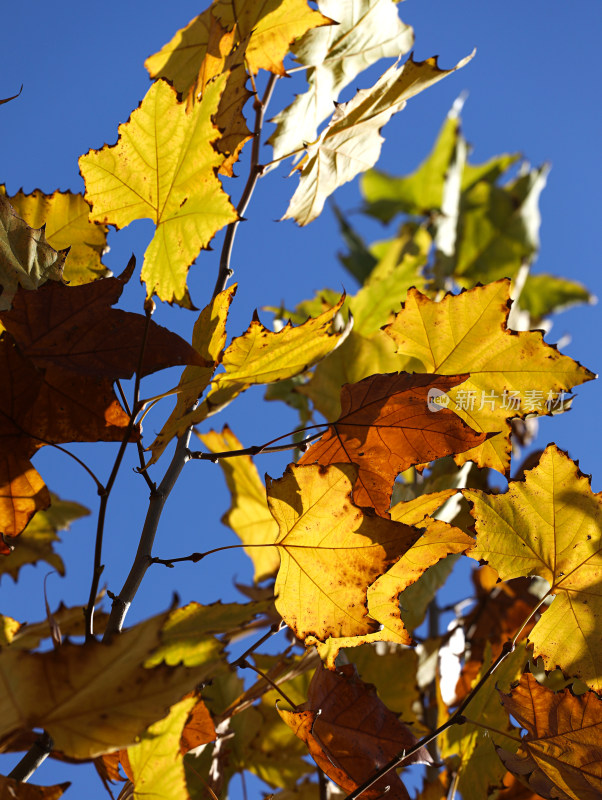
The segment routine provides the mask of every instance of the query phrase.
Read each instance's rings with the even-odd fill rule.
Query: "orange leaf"
[[[280,715],[298,737],[305,742],[313,758],[328,777],[348,792],[353,791],[379,769],[405,749],[411,748],[417,741],[412,733],[378,698],[374,686],[361,681],[352,665],[347,665],[333,673],[320,666],[312,678],[306,703],[295,711],[279,710]],[[409,795],[394,769],[361,795],[369,800],[382,797],[384,792],[392,800],[409,800]],[[431,759],[427,751],[422,747],[406,763],[430,763]]]
[[[386,516],[389,508],[394,480],[399,473],[414,465],[425,463],[441,457],[462,452],[483,443],[487,437],[485,433],[476,433],[454,413],[446,409],[435,412],[429,409],[429,392],[435,389],[445,392],[466,380],[469,375],[447,376],[400,373],[373,375],[353,384],[346,384],[341,391],[341,414],[338,420],[332,423],[321,439],[308,450],[298,463],[303,464],[317,463],[324,465],[352,462],[359,466],[358,478],[354,486],[354,502],[360,507],[374,507],[379,515]]]
[[[188,717],[181,735],[180,752],[183,755],[195,747],[212,742],[216,739],[216,732],[213,720],[208,710],[203,701],[200,699],[192,709]]]
[[[602,700],[592,691],[576,697],[569,688],[557,693],[540,685],[531,674],[524,674],[516,688],[507,695],[501,693],[502,705],[528,732],[523,738],[521,749],[514,755],[498,748],[498,753],[508,770],[518,777],[535,792],[543,797],[564,800],[599,800],[602,794]]]

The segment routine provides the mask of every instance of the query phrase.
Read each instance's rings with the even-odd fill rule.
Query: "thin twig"
[[[275,682],[271,680],[271,678],[261,670],[245,659],[238,659],[236,663],[242,668],[247,668],[252,670],[258,674],[262,678],[277,692],[281,695],[284,700],[288,703],[293,710],[297,710],[297,706]]]
[[[260,137],[265,111],[271,97],[277,78],[276,74],[270,74],[264,95],[260,100],[256,93],[254,100],[255,119],[249,176],[236,210],[239,218],[227,226],[220,259],[219,270],[213,293],[213,299],[225,288],[229,279],[232,275],[233,271],[230,265],[233,244],[237,228],[243,217],[258,180],[263,171],[263,167],[259,165]]]
[[[274,623],[266,634],[261,637],[252,645],[235,661],[230,665],[234,668],[242,665],[242,662],[247,660],[248,657],[260,646],[274,635],[282,630],[287,626],[282,620],[280,623]]]
[[[7,776],[18,782],[27,782],[33,774],[46,759],[50,753],[53,747],[53,740],[45,731]]]
[[[271,547],[278,546],[274,543],[250,544],[242,544],[223,546],[204,552],[196,552],[187,556],[164,559],[157,557],[148,556],[147,561],[149,566],[153,564],[159,564],[171,568],[176,563],[188,562],[197,563],[209,555],[228,550],[253,547],[254,548]]]
[[[296,430],[277,437],[262,445],[257,445],[235,450],[215,452],[190,451],[190,458],[196,460],[208,460],[214,463],[221,459],[247,455],[255,456],[261,453],[280,452],[296,448],[303,449],[305,445],[322,436],[323,431],[320,431],[307,437],[299,442],[288,443],[283,445],[272,446],[272,443],[284,438],[294,435],[297,431]],[[318,427],[323,428],[330,423],[322,423],[298,429],[299,430],[306,430]]]

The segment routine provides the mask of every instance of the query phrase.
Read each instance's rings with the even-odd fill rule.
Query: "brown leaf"
[[[414,736],[378,698],[374,687],[361,681],[352,665],[347,665],[333,673],[319,666],[309,687],[308,701],[295,711],[279,710],[281,717],[306,744],[313,758],[328,777],[348,792],[354,790],[379,769],[405,749],[411,748],[417,742]],[[366,800],[374,800],[383,796],[397,800],[409,800],[409,795],[394,769],[363,794]],[[406,763],[430,763],[431,759],[427,751],[422,747]]]
[[[558,800],[599,800],[602,794],[602,700],[591,690],[577,697],[568,689],[556,693],[539,685],[532,675],[524,674],[517,686],[508,695],[500,693],[503,706],[528,732],[522,739],[522,746],[515,755],[499,749],[498,753],[508,770],[518,777],[535,792],[543,797]]]
[[[59,785],[49,786],[38,786],[17,781],[9,777],[0,776],[0,800],[58,800],[70,785],[70,783],[64,783]]]
[[[435,412],[428,408],[429,391],[436,389],[444,393],[466,380],[468,375],[448,376],[399,373],[373,375],[355,384],[346,384],[341,391],[341,415],[329,428],[319,441],[310,448],[298,463],[303,464],[318,463],[324,465],[353,462],[359,466],[358,478],[354,486],[354,502],[360,507],[374,507],[379,515],[386,516],[390,505],[393,483],[398,474],[411,466],[425,463],[444,456],[462,452],[485,441],[486,434],[473,432],[455,413],[446,409]]]
[[[203,701],[200,699],[192,709],[188,717],[181,735],[181,740],[180,751],[182,755],[202,744],[206,744],[214,741],[216,737],[216,732],[213,720]]]

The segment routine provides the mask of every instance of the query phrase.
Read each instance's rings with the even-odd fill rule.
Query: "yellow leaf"
[[[546,414],[557,409],[566,391],[594,377],[591,372],[545,343],[541,331],[516,332],[508,329],[506,325],[510,304],[508,279],[455,295],[448,294],[438,303],[415,290],[410,290],[404,307],[385,331],[396,342],[398,354],[417,359],[423,364],[417,371],[453,375],[470,372],[469,380],[449,392],[449,406],[476,431],[499,432],[481,445],[456,456],[456,464],[473,461],[482,467],[491,467],[507,475],[510,462],[510,418],[533,414]]]
[[[220,459],[219,463],[224,473],[232,498],[231,507],[222,518],[222,522],[230,527],[246,546],[245,551],[252,561],[255,569],[254,580],[258,583],[275,574],[279,568],[280,558],[276,548],[252,546],[275,543],[279,529],[268,508],[265,487],[250,456],[246,455],[233,458]],[[243,445],[226,425],[221,434],[214,431],[199,435],[200,439],[211,452],[221,452],[242,449]]]
[[[147,284],[147,297],[156,294],[162,300],[192,308],[186,285],[187,270],[202,248],[206,248],[217,231],[236,219],[236,214],[215,173],[225,158],[211,146],[221,135],[211,120],[217,109],[228,76],[222,75],[208,86],[201,101],[188,114],[184,105],[178,103],[175,91],[164,80],[154,83],[127,123],[120,125],[118,143],[80,157],[80,169],[86,183],[86,198],[92,206],[91,219],[122,227],[137,219],[149,218],[156,224],[156,232],[146,252],[141,277]]]
[[[67,254],[67,250],[55,251],[47,241],[44,228],[34,229],[18,216],[5,196],[0,191],[0,288],[0,311],[10,310],[13,298],[19,286],[29,290],[34,290],[48,280],[61,280],[65,261]]]
[[[187,791],[183,756],[180,751],[180,738],[189,714],[196,703],[198,698],[192,694],[171,707],[168,717],[152,725],[139,743],[128,748],[127,757],[134,787],[133,800],[186,800],[189,796]]]
[[[44,224],[47,243],[56,250],[70,248],[64,265],[63,279],[71,285],[79,285],[103,277],[107,277],[112,274],[100,261],[105,250],[108,230],[107,226],[89,221],[90,208],[82,195],[77,193],[56,191],[51,195],[45,195],[39,189],[28,195],[21,191],[8,199],[15,211],[26,223],[34,228],[41,228]]]
[[[602,644],[599,633],[602,622],[602,495],[592,493],[589,479],[580,473],[575,463],[554,445],[549,445],[535,468],[526,472],[524,480],[511,482],[506,493],[496,496],[474,490],[464,490],[464,494],[473,504],[472,513],[476,521],[477,545],[470,555],[476,559],[483,559],[496,569],[503,580],[521,576],[538,575],[550,583],[549,594],[554,600],[530,633],[529,640],[534,646],[534,658],[541,656],[548,671],[559,666],[565,674],[580,677],[593,691],[602,691]]]
[[[267,482],[268,505],[279,526],[278,545],[282,562],[275,584],[276,608],[298,637],[314,643],[331,637],[339,639],[345,647],[345,637],[366,637],[373,632],[378,632],[378,622],[367,613],[367,589],[419,536],[419,530],[371,514],[351,502],[351,493],[358,471],[354,465],[343,464],[331,467],[290,465],[282,479]]]
[[[15,734],[35,728],[44,728],[53,739],[55,748],[71,758],[86,759],[130,745],[147,726],[165,715],[169,707],[197,684],[202,667],[190,669],[181,666],[171,667],[163,664],[148,670],[142,665],[159,643],[160,630],[165,621],[163,614],[118,635],[108,644],[92,641],[82,645],[65,643],[56,651],[33,653],[9,647],[0,652],[0,674],[4,688],[0,700],[0,740],[5,740]]]
[[[177,401],[174,409],[150,448],[153,455],[148,465],[155,463],[173,438],[182,435],[188,427],[183,420],[210,383],[226,342],[226,325],[229,308],[238,286],[235,284],[217,295],[200,314],[193,329],[192,345],[202,358],[206,359],[207,365],[202,367],[189,366],[184,369],[178,385],[174,391],[177,392]]]

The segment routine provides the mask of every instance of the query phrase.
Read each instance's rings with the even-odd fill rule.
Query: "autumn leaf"
[[[25,194],[22,190],[8,199],[17,215],[34,228],[45,226],[46,242],[56,250],[67,249],[68,253],[64,265],[63,279],[71,286],[89,282],[100,277],[109,277],[111,273],[101,262],[101,258],[107,247],[106,243],[108,227],[89,221],[90,208],[80,193],[56,191],[51,195],[47,195],[36,189],[32,194]],[[0,192],[4,191],[4,187],[0,187]]]
[[[307,68],[308,90],[296,97],[293,103],[274,117],[272,121],[279,124],[268,141],[274,147],[274,158],[285,156],[303,147],[304,143],[316,140],[318,125],[331,114],[333,102],[337,101],[341,91],[362,71],[382,58],[397,57],[410,51],[414,38],[412,28],[400,20],[395,3],[391,0],[357,0],[341,3],[336,0],[320,0],[319,6],[321,13],[337,21],[336,25],[311,28],[292,48],[296,61]]]
[[[535,275],[529,274],[518,298],[518,302],[521,308],[527,310],[533,321],[539,321],[552,313],[556,313],[574,305],[582,303],[594,303],[596,299],[590,293],[581,283],[561,278],[548,274],[539,274]]]
[[[21,782],[8,777],[0,776],[0,800],[58,800],[69,787],[69,782],[53,786],[40,786]]]
[[[166,616],[161,615],[120,634],[108,644],[92,641],[79,646],[66,642],[58,650],[33,653],[9,647],[0,652],[0,673],[6,690],[0,698],[0,738],[3,742],[15,734],[35,728],[43,728],[50,734],[57,750],[72,758],[85,759],[128,746],[152,723],[164,716],[170,707],[197,684],[202,665],[195,668],[161,665],[149,670],[142,665],[159,644],[159,635]]]
[[[204,363],[203,366],[187,366],[183,372],[177,387],[167,394],[177,393],[176,406],[151,445],[152,456],[147,467],[156,462],[174,436],[181,436],[188,427],[184,421],[197,401],[208,386],[221,358],[226,341],[226,324],[230,305],[234,297],[237,284],[219,293],[203,310],[198,317],[193,330],[192,345]]]
[[[64,265],[68,250],[55,251],[46,240],[44,228],[34,229],[16,214],[6,197],[0,191],[0,285],[2,289],[0,296],[0,311],[5,311],[10,309],[15,294],[19,286],[29,290],[36,289],[48,280],[58,281],[62,279]]]
[[[188,715],[180,737],[180,753],[183,755],[200,745],[207,744],[214,741],[216,737],[216,732],[213,720],[205,704],[202,699],[197,699]]]
[[[119,126],[118,144],[81,156],[79,163],[86,185],[86,198],[92,206],[91,220],[113,224],[120,228],[137,219],[149,218],[156,224],[156,232],[146,252],[141,276],[147,285],[147,297],[156,294],[162,300],[192,307],[186,286],[187,270],[202,248],[206,248],[217,231],[238,218],[215,173],[225,158],[212,147],[220,133],[211,120],[217,110],[227,76],[222,75],[208,85],[201,102],[196,103],[188,114],[184,105],[178,103],[175,91],[163,80],[153,84],[138,109],[133,112],[128,122]]]
[[[361,681],[352,665],[347,665],[334,672],[318,667],[310,685],[307,703],[292,711],[279,708],[280,716],[306,744],[313,758],[326,775],[347,792],[353,791],[377,770],[403,751],[413,746],[417,741],[408,728],[378,699],[374,687]],[[395,771],[391,771],[363,794],[368,798],[379,798],[386,791],[388,797],[409,800],[409,795]],[[407,763],[430,763],[431,759],[427,751],[422,748],[408,759]]]
[[[511,331],[506,326],[509,309],[509,281],[504,280],[457,295],[448,294],[439,302],[434,302],[418,291],[411,290],[402,309],[384,330],[397,344],[397,354],[419,360],[423,365],[415,371],[448,375],[470,372],[470,377],[463,386],[450,391],[448,408],[454,409],[474,430],[497,434],[482,444],[455,457],[457,464],[473,461],[482,467],[489,466],[507,475],[510,462],[510,418],[533,414],[545,414],[557,408],[562,395],[573,387],[594,377],[591,372],[545,343],[541,331]]]
[[[531,674],[525,674],[509,694],[500,694],[505,710],[528,732],[523,736],[520,750],[515,755],[498,748],[498,753],[507,768],[539,796],[567,800],[596,800],[602,795],[602,701],[593,691],[576,697],[568,688],[556,693],[539,685]]]
[[[394,374],[374,375],[352,385],[345,385],[341,391],[341,417],[331,424],[320,440],[311,446],[298,463],[303,464],[318,463],[324,465],[339,463],[355,463],[359,468],[357,481],[354,487],[354,504],[364,507],[373,507],[379,515],[386,516],[390,505],[393,483],[398,474],[415,465],[424,463],[477,446],[485,440],[485,435],[475,433],[456,415],[446,409],[434,412],[428,404],[434,388],[444,392],[465,381],[468,375],[453,376]]]
[[[55,552],[53,546],[55,542],[60,542],[59,531],[68,529],[73,521],[90,514],[89,510],[78,503],[71,501],[64,501],[51,493],[51,506],[47,510],[38,511],[18,539],[13,542],[10,559],[0,559],[0,577],[5,574],[11,576],[16,583],[20,568],[26,564],[35,564],[43,560],[55,569],[61,575],[65,575],[65,568],[62,557]]]
[[[219,459],[232,499],[230,508],[222,518],[223,524],[228,525],[246,546],[245,551],[252,561],[255,569],[254,580],[258,583],[277,573],[280,561],[278,550],[273,547],[256,547],[252,545],[274,544],[278,534],[278,526],[269,511],[265,487],[250,456]],[[203,434],[198,434],[200,439],[211,452],[221,452],[242,449],[242,444],[226,425],[221,433],[213,431]]]
[[[414,543],[420,534],[417,529],[379,517],[354,505],[351,500],[351,491],[357,475],[357,468],[349,463],[330,467],[289,465],[284,476],[278,480],[266,479],[269,509],[279,525],[277,544],[281,559],[275,590],[277,610],[299,638],[323,642],[329,637],[363,637],[378,629],[378,623],[367,614],[367,588],[404,552]]]
[[[602,615],[600,572],[602,568],[601,537],[602,496],[591,492],[589,479],[581,474],[573,461],[554,445],[549,445],[535,468],[526,472],[524,480],[511,482],[507,492],[498,496],[472,490],[464,490],[464,495],[471,501],[477,536],[477,545],[470,555],[477,560],[485,560],[497,570],[502,580],[537,574],[551,585],[546,596],[555,598],[528,636],[534,647],[534,658],[542,657],[548,671],[560,665],[566,674],[577,676],[596,692],[602,690],[602,649],[598,632]]]
[[[358,91],[353,99],[346,103],[338,105],[329,123],[315,142],[307,146],[305,155],[297,167],[301,172],[299,185],[291,200],[283,219],[293,219],[302,227],[319,216],[327,198],[337,188],[374,165],[379,156],[383,140],[379,131],[393,115],[404,108],[408,99],[465,65],[471,58],[472,54],[449,70],[440,70],[434,57],[422,62],[415,62],[410,58],[403,66],[392,65],[371,88]]]

